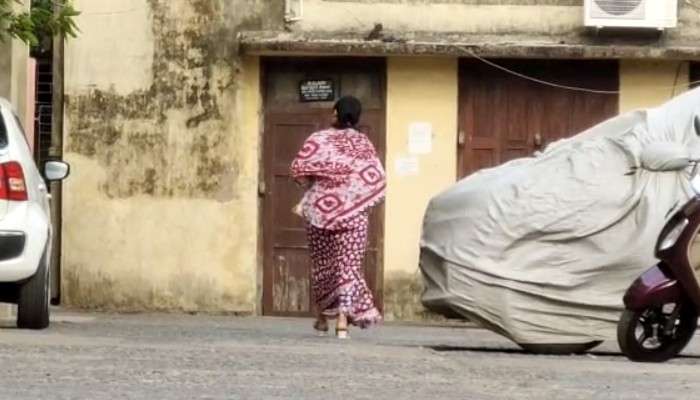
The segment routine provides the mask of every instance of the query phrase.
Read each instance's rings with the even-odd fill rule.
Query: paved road
[[[238,318],[167,315],[117,315],[66,313],[57,313],[51,329],[40,332],[19,331],[7,323],[0,330],[0,399],[295,399],[538,399],[698,399],[700,395],[700,337],[696,338],[684,357],[662,365],[638,364],[629,362],[618,354],[615,343],[605,344],[592,354],[577,356],[538,356],[523,353],[508,341],[484,330],[388,325],[368,332],[354,332],[351,341],[341,342],[331,338],[318,338],[309,332],[309,321],[289,319]]]

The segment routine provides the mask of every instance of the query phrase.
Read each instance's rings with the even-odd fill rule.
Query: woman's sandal
[[[339,339],[349,339],[348,328],[346,327],[336,327],[336,337]]]
[[[329,329],[327,321],[324,321],[316,320],[313,325],[314,330],[316,331],[318,336],[326,336],[327,333]]]

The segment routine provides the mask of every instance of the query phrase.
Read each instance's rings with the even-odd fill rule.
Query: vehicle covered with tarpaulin
[[[573,137],[552,143],[542,153],[478,172],[465,178],[431,200],[425,214],[422,233],[420,266],[425,286],[422,301],[427,308],[445,315],[463,317],[480,323],[522,345],[585,344],[614,338],[616,325],[623,307],[623,294],[632,281],[655,262],[654,245],[670,210],[684,203],[693,193],[690,186],[688,160],[700,155],[700,89],[695,89],[675,98],[661,107],[636,111],[615,117]]]

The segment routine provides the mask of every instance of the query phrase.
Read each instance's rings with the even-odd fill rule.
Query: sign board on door
[[[301,80],[299,87],[300,102],[324,102],[333,101],[335,98],[335,86],[333,80],[327,79],[311,79],[307,80]]]

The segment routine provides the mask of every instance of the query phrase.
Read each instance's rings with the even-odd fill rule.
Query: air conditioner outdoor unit
[[[611,27],[628,28],[649,28],[658,29],[673,28],[677,26],[677,0],[584,0],[585,26],[599,28]]]

